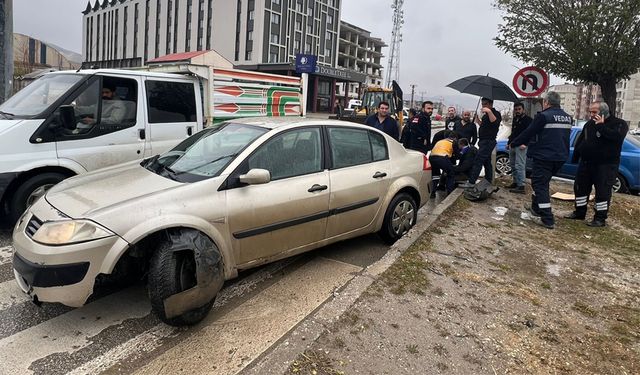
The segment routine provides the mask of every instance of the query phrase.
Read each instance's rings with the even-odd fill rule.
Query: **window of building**
[[[192,122],[197,121],[197,111],[194,87],[192,83],[180,82],[174,82],[147,80],[145,83],[147,93],[148,113],[149,123],[169,123]]]
[[[280,3],[280,0],[272,0],[272,4],[276,5],[280,5],[281,1]]]
[[[134,29],[133,50],[133,58],[137,58],[138,36],[138,27],[139,21],[138,23],[139,17],[139,4],[137,3],[135,4],[134,13]]]
[[[144,59],[143,63],[144,63],[148,60],[148,56],[149,30],[150,29],[149,24],[150,2],[150,0],[146,0],[145,9],[145,32],[144,37],[145,39],[144,44],[145,42],[144,49]]]
[[[311,23],[308,23],[306,26],[306,30],[307,34],[312,34],[313,32],[313,27]]]
[[[248,19],[250,20],[254,20],[255,13],[254,10],[250,10],[252,11],[249,11],[248,15]]]
[[[178,27],[178,23],[179,19],[178,14],[179,8],[179,0],[175,0],[174,13],[174,17],[173,38],[173,53],[177,53],[177,47]]]
[[[307,42],[306,44],[305,42],[305,53],[311,53],[311,44]]]
[[[245,58],[245,60],[251,60],[252,58],[252,51],[246,51]]]
[[[301,52],[300,49],[300,41],[298,40],[294,40],[294,52],[298,53]]]
[[[272,14],[272,23],[276,24],[280,24],[280,16],[281,15],[273,13],[275,14]]]
[[[212,7],[212,0],[208,0],[208,4],[207,23],[207,32],[206,49],[209,50],[211,49],[211,30],[213,26],[211,25],[212,19],[213,10]]]
[[[269,63],[274,63],[278,62],[278,53],[271,52],[269,56]]]
[[[297,20],[295,22],[295,29],[298,31],[302,30],[302,25],[301,21]]]
[[[252,41],[253,39],[253,32],[251,31],[250,30],[247,34],[247,39],[248,41]]]
[[[271,34],[270,39],[271,43],[278,44],[279,44],[279,35],[277,34]]]
[[[327,15],[327,22],[329,25],[333,24],[333,16],[331,15]]]

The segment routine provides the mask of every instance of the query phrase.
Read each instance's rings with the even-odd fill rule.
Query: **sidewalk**
[[[264,356],[242,373],[262,374],[398,374],[595,373],[640,373],[640,229],[636,224],[640,209],[640,197],[615,195],[607,228],[591,228],[580,222],[558,219],[556,229],[551,231],[533,224],[521,208],[529,196],[513,195],[502,189],[486,202],[474,203],[453,196],[436,210],[445,212],[422,213],[418,228],[396,244],[382,260],[354,279],[344,290],[336,291],[333,298],[282,339]],[[553,208],[557,217],[570,211],[572,204],[553,201]],[[554,183],[552,191],[570,192],[570,186]]]

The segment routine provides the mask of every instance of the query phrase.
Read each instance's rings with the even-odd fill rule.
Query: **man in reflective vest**
[[[543,111],[538,113],[529,127],[511,142],[511,147],[517,147],[528,144],[535,136],[537,140],[528,147],[527,156],[533,159],[531,181],[533,192],[529,209],[533,216],[533,221],[549,229],[554,229],[554,218],[552,213],[549,189],[550,180],[558,171],[567,160],[569,153],[569,142],[571,129],[573,122],[573,118],[560,108],[561,99],[558,93],[551,91],[546,94],[543,103]]]

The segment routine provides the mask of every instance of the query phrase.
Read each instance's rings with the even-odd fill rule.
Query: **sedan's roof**
[[[324,119],[309,118],[290,116],[292,117],[262,117],[240,118],[231,120],[228,122],[264,127],[264,128],[273,129],[284,126],[293,125],[322,125],[345,126],[365,127],[364,125],[352,122],[336,120]],[[371,128],[367,126],[366,128]]]

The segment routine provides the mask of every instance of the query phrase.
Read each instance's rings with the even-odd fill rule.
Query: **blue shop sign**
[[[308,54],[296,54],[295,65],[295,69],[296,73],[314,73],[316,68],[317,56]]]

